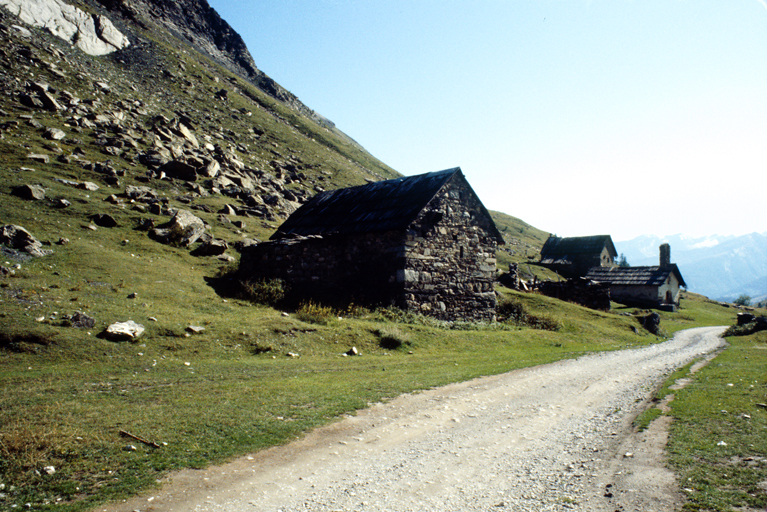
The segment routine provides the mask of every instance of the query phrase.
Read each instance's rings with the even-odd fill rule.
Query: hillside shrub
[[[757,317],[754,321],[741,325],[734,325],[728,328],[727,330],[723,335],[724,337],[731,336],[748,336],[758,332],[767,330],[767,317],[761,316],[763,317]]]
[[[285,283],[280,279],[262,279],[264,280],[244,281],[240,284],[241,290],[240,294],[243,299],[256,303],[274,307],[280,304],[285,299],[286,293]]]
[[[327,325],[332,321],[340,317],[339,312],[331,307],[327,306],[312,301],[301,303],[295,314],[299,320],[310,323],[322,325]]]

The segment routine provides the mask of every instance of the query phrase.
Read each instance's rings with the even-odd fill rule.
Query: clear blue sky
[[[644,234],[724,235],[767,231],[767,0],[386,0],[267,0],[255,1],[209,0],[210,5],[242,35],[258,67],[397,171],[410,175],[459,166],[487,208],[511,214],[541,229],[563,236],[611,234],[616,242]]]

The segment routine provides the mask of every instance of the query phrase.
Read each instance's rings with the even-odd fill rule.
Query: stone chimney
[[[670,250],[670,246],[667,242],[659,246],[660,252],[660,268],[666,268],[671,265]]]

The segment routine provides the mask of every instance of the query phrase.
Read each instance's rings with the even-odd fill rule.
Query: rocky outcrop
[[[24,228],[16,225],[5,225],[0,228],[0,244],[5,245],[11,249],[20,250],[27,253],[32,256],[39,257],[50,255],[54,251],[42,249],[43,244]]]
[[[30,25],[46,29],[56,36],[69,42],[90,55],[105,55],[124,48],[130,45],[128,38],[120,32],[107,16],[90,14],[61,0],[0,0],[1,5],[18,16],[20,20]]]
[[[183,40],[190,43],[203,53],[209,55],[232,71],[246,79],[270,96],[282,102],[318,123],[331,129],[336,126],[329,120],[318,114],[304,104],[293,94],[258,69],[242,37],[204,0],[96,0],[109,9],[135,21],[139,17],[146,23],[159,23],[163,29],[170,30]]]

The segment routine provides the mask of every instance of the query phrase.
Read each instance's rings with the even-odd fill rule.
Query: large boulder
[[[105,55],[126,47],[130,45],[128,38],[119,31],[107,17],[103,16],[90,14],[61,0],[0,0],[0,4],[16,15],[24,22],[30,25],[47,29],[54,35],[73,44],[89,55]]]
[[[102,334],[105,338],[114,341],[131,341],[139,338],[145,329],[144,326],[133,321],[129,319],[129,321],[111,324]]]
[[[660,330],[661,317],[658,313],[653,312],[643,317],[639,317],[640,322],[646,330],[653,334],[658,334]]]
[[[213,239],[202,243],[199,247],[192,252],[192,255],[197,256],[218,256],[225,253],[228,248],[228,245],[226,241],[219,239]]]
[[[34,236],[21,226],[13,225],[0,226],[0,243],[14,249],[24,251],[32,256],[39,257],[50,255],[54,251],[42,249],[42,243],[35,238]]]
[[[30,200],[41,200],[45,199],[45,190],[42,186],[36,185],[22,185],[16,187],[12,189],[12,194],[23,199]]]
[[[150,231],[150,236],[154,239],[162,243],[171,244],[177,244],[184,247],[188,247],[197,241],[204,232],[206,228],[205,224],[202,220],[186,210],[178,210],[173,217],[171,221],[161,226]]]

